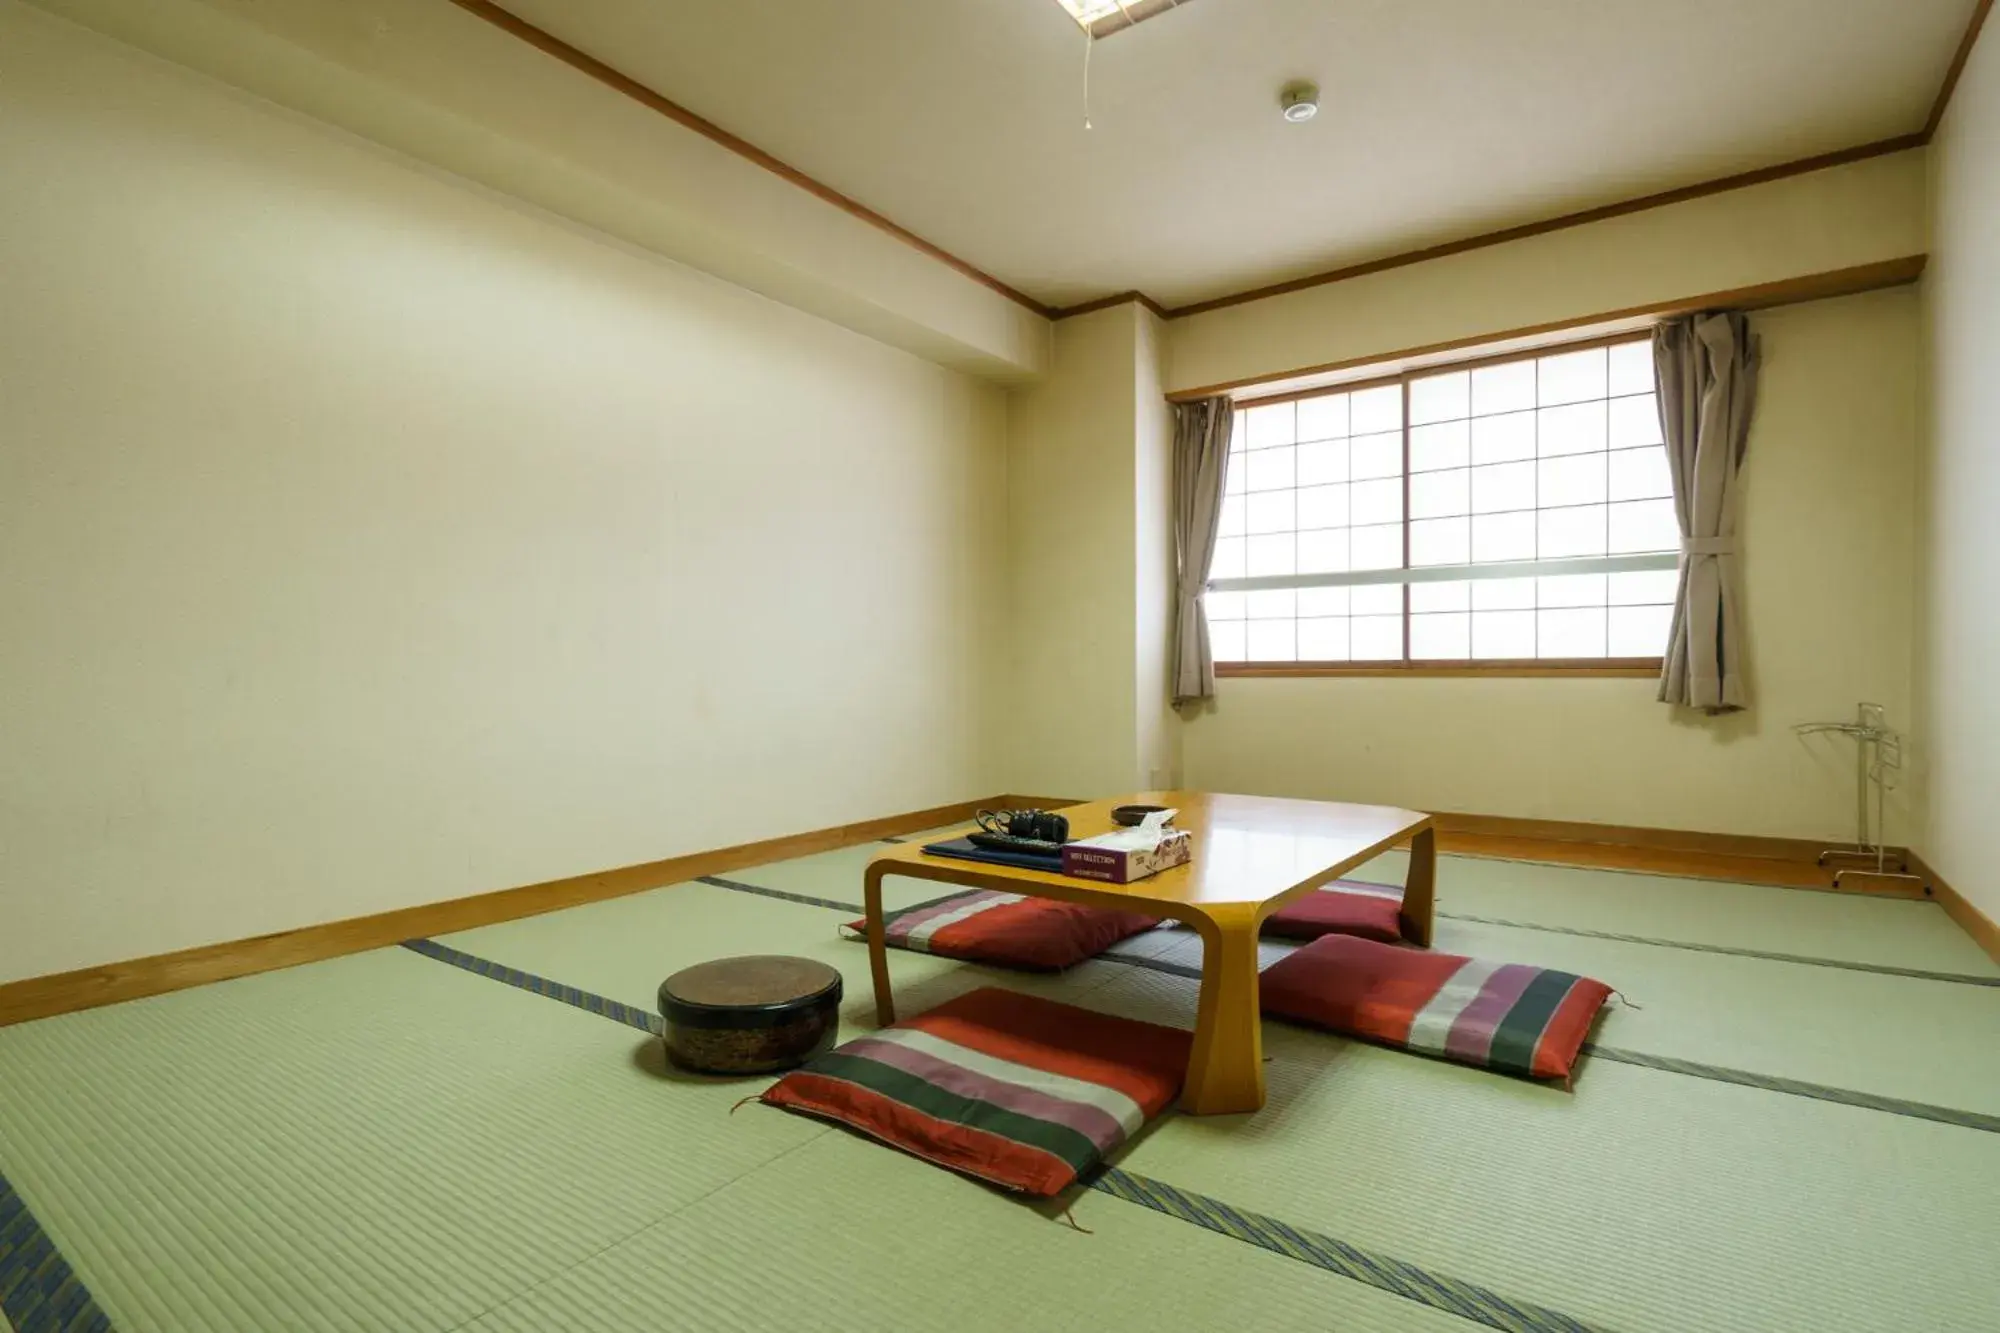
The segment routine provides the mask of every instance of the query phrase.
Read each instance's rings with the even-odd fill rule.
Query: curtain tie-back
[[[1681,543],[1683,556],[1718,556],[1733,555],[1737,552],[1734,536],[1718,536],[1703,538],[1686,538]]]

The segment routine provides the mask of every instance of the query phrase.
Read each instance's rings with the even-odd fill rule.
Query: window
[[[1215,658],[1224,670],[1298,664],[1391,669],[1435,666],[1654,667],[1664,651],[1676,589],[1679,536],[1657,406],[1650,340],[1639,338],[1405,375],[1238,408],[1228,467],[1223,512],[1206,601]]]

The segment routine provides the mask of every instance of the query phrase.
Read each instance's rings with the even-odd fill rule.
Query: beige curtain
[[[1219,525],[1234,415],[1233,403],[1225,396],[1175,404],[1174,479],[1174,526],[1178,576],[1175,628],[1173,703],[1214,697],[1214,669],[1203,601]]]
[[[1679,587],[1658,696],[1663,702],[1716,712],[1740,710],[1750,704],[1743,673],[1736,538],[1740,490],[1738,480],[1755,403],[1759,348],[1744,314],[1724,313],[1673,320],[1655,330],[1654,349],[1661,414],[1682,541]]]

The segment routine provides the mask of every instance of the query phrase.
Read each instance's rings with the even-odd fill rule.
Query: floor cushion
[[[1391,944],[1402,940],[1400,894],[1385,892],[1377,886],[1339,881],[1286,903],[1261,924],[1261,933],[1280,938],[1314,940],[1328,934],[1339,933]]]
[[[1558,971],[1400,947],[1330,934],[1299,949],[1261,974],[1260,989],[1264,1013],[1510,1074],[1546,1079],[1567,1079],[1594,1018],[1612,991],[1604,983]]]
[[[889,914],[885,918],[886,944],[956,959],[1041,971],[1062,970],[1097,954],[1119,941],[1159,925],[1156,917],[1000,892],[975,890]],[[865,921],[852,921],[844,928],[854,936],[865,939]]]
[[[787,1075],[761,1096],[764,1103],[831,1120],[929,1161],[1015,1191],[1043,1197],[1059,1193],[1114,1152],[1145,1124],[1173,1103],[1184,1080],[1192,1034],[991,987],[974,991],[904,1022],[851,1041]]]

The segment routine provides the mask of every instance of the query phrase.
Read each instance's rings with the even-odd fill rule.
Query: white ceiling
[[[1037,299],[1060,306],[1135,288],[1171,307],[1417,247],[1920,130],[1976,0],[1198,0],[1098,42],[1090,63],[1091,130],[1083,128],[1084,35],[1052,0],[505,0],[507,8]],[[1290,126],[1277,113],[1278,86],[1301,76],[1322,85],[1320,117]]]

